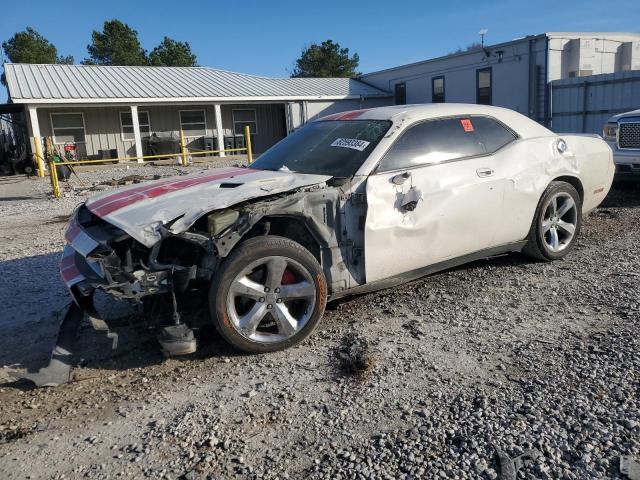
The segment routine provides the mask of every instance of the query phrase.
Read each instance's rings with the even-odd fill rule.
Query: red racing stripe
[[[362,110],[357,110],[346,112],[338,119],[342,120],[352,120],[357,118],[370,109],[360,109]]]
[[[90,208],[98,208],[110,202],[154,188],[159,185],[166,185],[181,181],[180,177],[172,177],[167,179],[157,180],[149,183],[145,183],[136,187],[120,191],[117,191],[92,203]],[[244,169],[232,168],[230,169],[226,169],[225,172],[233,173],[233,172],[246,170]]]
[[[319,120],[337,120],[343,113],[342,111],[341,113],[333,114],[323,117]]]
[[[74,279],[79,276],[81,276],[81,274],[75,265],[73,265],[61,270],[61,273],[60,271],[62,277],[65,282],[68,282]]]
[[[217,180],[253,173],[255,170],[244,168],[241,169],[235,169],[214,175],[208,175],[168,182],[164,182],[160,184],[147,185],[147,188],[142,190],[133,192],[127,191],[127,196],[119,196],[107,203],[103,203],[97,207],[93,204],[87,207],[94,213],[101,218],[117,210],[146,199],[155,198],[170,192],[187,188]]]
[[[363,114],[372,109],[361,109],[359,110],[355,110],[343,112],[338,113],[329,115],[321,118],[320,120],[330,121],[339,120],[352,120],[357,118]]]
[[[65,233],[65,239],[66,239],[68,243],[72,243],[75,238],[80,234],[81,230],[78,224],[73,221],[74,222],[69,225],[69,227]]]
[[[74,255],[68,255],[70,256],[63,257],[60,262],[60,269],[64,269],[70,266],[76,265],[75,264],[75,260]]]

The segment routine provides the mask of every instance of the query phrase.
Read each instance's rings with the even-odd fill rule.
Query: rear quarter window
[[[493,153],[512,142],[517,138],[516,134],[499,122],[489,117],[471,117],[472,120],[480,140],[483,144],[487,153]]]

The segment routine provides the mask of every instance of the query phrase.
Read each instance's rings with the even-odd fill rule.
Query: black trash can
[[[180,140],[172,134],[166,135],[158,135],[155,133],[148,138],[148,145],[147,147],[148,155],[157,155],[180,154]]]
[[[214,137],[204,137],[204,150],[206,150],[211,151],[215,149],[215,141]]]
[[[102,149],[98,150],[98,152],[100,160],[105,160],[118,158],[118,156],[117,149]]]
[[[107,160],[114,159],[118,158],[118,154],[117,149],[101,149],[99,150],[98,151],[98,155],[100,160]],[[118,161],[113,161],[115,162],[110,162],[113,163],[118,163]]]

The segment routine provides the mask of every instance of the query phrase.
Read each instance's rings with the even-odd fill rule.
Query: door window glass
[[[437,163],[487,153],[479,139],[473,123],[475,119],[467,117],[427,121],[411,127],[401,135],[387,152],[381,162],[379,171],[387,171]]]

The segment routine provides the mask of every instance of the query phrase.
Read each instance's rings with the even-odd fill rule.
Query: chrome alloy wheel
[[[578,211],[576,203],[570,194],[563,192],[558,192],[549,199],[543,210],[542,231],[544,241],[548,249],[553,252],[560,252],[570,245],[574,237],[578,221]]]
[[[263,343],[281,342],[292,337],[302,330],[313,314],[316,300],[316,288],[311,274],[299,263],[293,259],[281,256],[272,256],[259,259],[246,266],[234,279],[229,289],[226,305],[229,318],[234,329],[242,336],[252,341]]]

